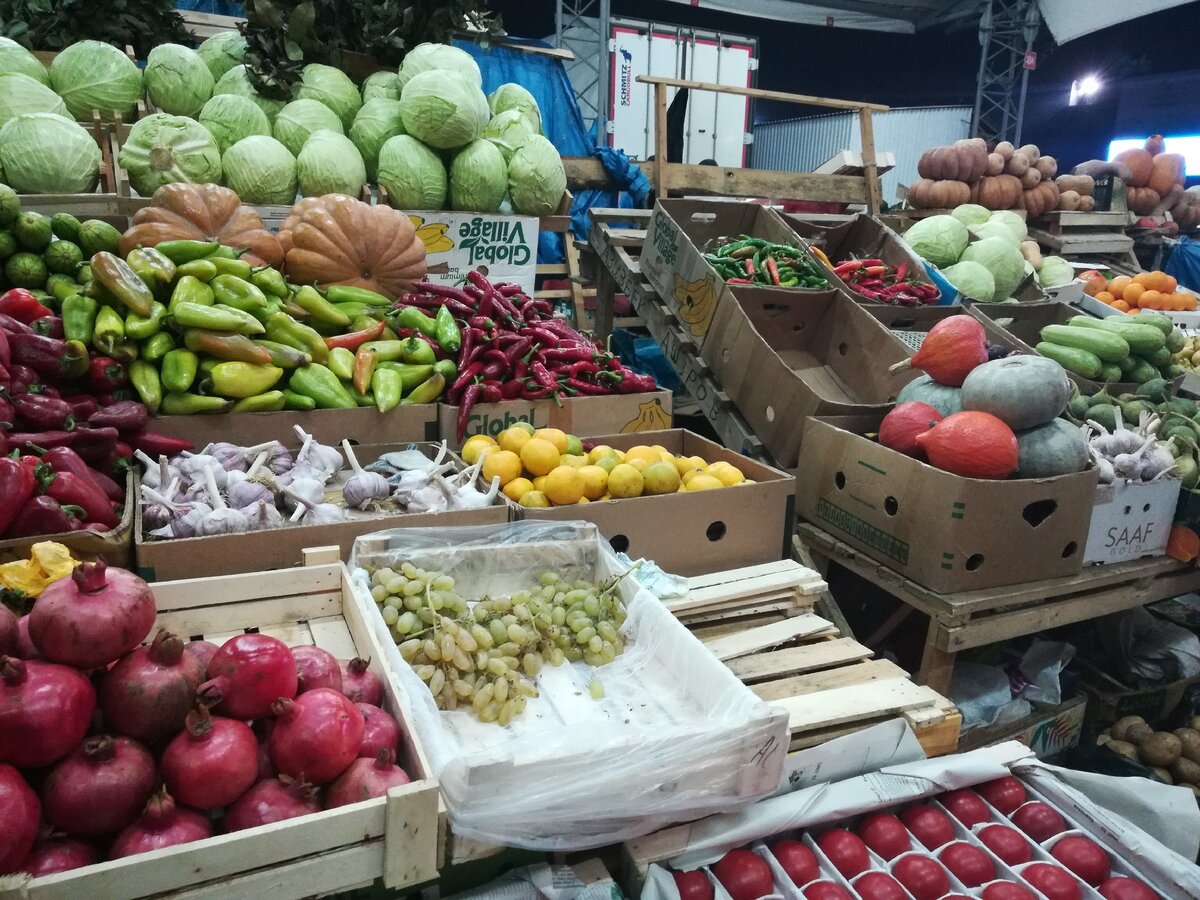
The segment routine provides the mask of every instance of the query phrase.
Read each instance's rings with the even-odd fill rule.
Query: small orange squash
[[[1162,135],[1151,135],[1146,141],[1143,148],[1153,156],[1157,156],[1165,151],[1165,142]]]
[[[953,387],[961,386],[967,375],[977,366],[987,361],[988,356],[985,332],[980,322],[970,315],[955,315],[942,320],[932,327],[922,343],[920,349],[911,358],[892,365],[888,371],[895,372],[910,368],[918,368],[925,372],[937,383]]]
[[[1166,555],[1174,559],[1184,562],[1190,562],[1197,559],[1200,554],[1200,535],[1190,528],[1182,525],[1174,525],[1170,532],[1166,550]]]
[[[1128,168],[1131,176],[1127,183],[1133,187],[1142,187],[1148,184],[1153,169],[1153,158],[1150,152],[1144,149],[1136,148],[1123,151],[1114,158],[1114,162],[1123,164]]]
[[[1012,429],[996,416],[980,411],[964,411],[947,417],[930,429],[916,436],[915,440],[933,466],[963,477],[985,479],[1001,479],[1009,477],[1018,469],[1019,449],[1016,436]]]
[[[1173,187],[1182,185],[1185,179],[1184,175],[1186,163],[1184,158],[1181,154],[1169,153],[1161,153],[1152,159],[1152,171],[1147,185],[1164,197],[1170,192]]]
[[[1152,188],[1131,186],[1127,190],[1127,204],[1130,211],[1140,216],[1149,216],[1159,204],[1162,196]]]
[[[924,458],[924,454],[916,442],[917,436],[931,428],[943,418],[940,412],[928,404],[914,401],[899,404],[885,416],[880,425],[878,436],[880,444],[901,453],[918,458]]]

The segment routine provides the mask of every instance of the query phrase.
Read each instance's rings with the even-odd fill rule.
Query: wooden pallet
[[[1056,253],[1067,255],[1078,255],[1102,253],[1125,253],[1132,249],[1134,241],[1124,233],[1129,216],[1125,212],[1097,212],[1051,211],[1038,219],[1033,227],[1029,228],[1029,235],[1041,245]]]
[[[872,659],[873,652],[812,609],[827,587],[820,574],[790,559],[691,579],[687,596],[663,601],[691,631],[758,696],[788,711],[792,751],[810,747],[886,719],[903,715],[930,757],[955,751],[962,720],[954,705],[933,690],[913,683],[908,673],[890,661]]]

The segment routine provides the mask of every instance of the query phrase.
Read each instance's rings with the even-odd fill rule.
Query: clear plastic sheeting
[[[758,699],[631,576],[617,585],[629,615],[621,629],[626,649],[615,661],[598,669],[579,663],[543,668],[536,682],[539,694],[508,727],[480,722],[470,710],[439,711],[427,687],[399,654],[393,637],[369,594],[367,569],[397,568],[404,562],[455,578],[455,590],[470,603],[484,595],[500,597],[531,586],[547,570],[566,580],[600,581],[627,572],[591,522],[525,522],[494,526],[393,530],[358,538],[351,556],[355,598],[386,649],[389,671],[412,709],[414,725],[440,783],[455,834],[481,841],[545,851],[579,850],[624,841],[671,823],[741,807],[777,790],[788,745],[787,714]],[[593,701],[587,687],[594,678],[602,682],[605,697]]]

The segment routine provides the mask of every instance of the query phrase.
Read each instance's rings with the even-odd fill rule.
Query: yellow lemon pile
[[[727,461],[708,462],[699,456],[677,457],[661,445],[638,445],[623,451],[601,444],[586,452],[580,439],[555,428],[537,429],[522,421],[495,436],[475,435],[467,440],[460,454],[472,466],[482,458],[481,473],[486,482],[498,476],[504,495],[524,507],[543,508],[609,500],[718,489],[752,483],[738,467]]]

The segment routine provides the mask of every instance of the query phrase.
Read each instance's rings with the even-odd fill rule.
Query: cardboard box
[[[883,414],[808,419],[800,465],[806,476],[797,480],[797,511],[801,516],[910,579],[933,590],[948,593],[987,588],[1075,574],[1081,570],[1097,477],[1095,470],[1045,479],[985,480],[959,477],[891,450],[861,435],[877,431]]]
[[[685,332],[698,344],[702,343],[720,303],[725,282],[703,258],[718,238],[745,235],[799,247],[805,243],[775,210],[757,204],[722,201],[660,200],[656,204],[648,228],[640,262],[641,271],[669,308],[685,325]],[[800,289],[788,289],[789,293],[801,296],[812,292]],[[764,289],[749,287],[749,291]]]
[[[565,398],[560,405],[551,400],[521,400],[477,405],[471,410],[464,439],[477,434],[488,434],[494,437],[505,429],[519,422],[529,422],[538,428],[553,427],[584,438],[602,434],[622,434],[669,429],[672,423],[672,395],[670,391],[658,391],[649,393]],[[462,444],[457,439],[457,422],[459,407],[446,404],[438,404],[438,431],[441,439],[448,441],[457,449]]]
[[[1182,700],[1188,688],[1200,682],[1200,676],[1166,683],[1157,683],[1134,687],[1126,685],[1107,674],[1102,666],[1078,655],[1075,661],[1083,673],[1082,687],[1088,697],[1088,723],[1101,727],[1108,725],[1125,716],[1140,715],[1149,723],[1158,723],[1172,713]]]
[[[686,577],[779,560],[788,554],[793,524],[795,479],[787,474],[726,449],[687,430],[677,429],[639,434],[618,434],[594,438],[593,442],[624,450],[637,445],[661,445],[675,455],[697,455],[709,462],[728,461],[757,483],[716,490],[602,501],[547,509],[514,508],[518,516],[525,519],[584,520],[595,523],[615,550],[655,561],[663,570]]]
[[[933,305],[917,307],[903,307],[894,305],[874,304],[863,304],[864,309],[891,332],[893,336],[904,344],[911,354],[916,352],[931,328],[945,318],[956,315],[962,315],[964,311],[960,305]]]
[[[350,518],[343,522],[326,525],[298,525],[269,530],[227,535],[161,540],[147,539],[143,527],[140,504],[135,504],[134,541],[139,575],[149,581],[194,578],[295,567],[302,564],[302,552],[306,547],[338,545],[343,559],[347,558],[355,538],[366,534],[395,528],[425,526],[498,524],[509,520],[511,504],[500,494],[495,505],[482,509],[449,511],[438,513],[401,513],[396,508],[374,512],[347,511]],[[364,444],[354,448],[356,457],[364,467],[383,454],[405,446],[392,444]],[[344,472],[342,478],[327,487],[326,497],[340,502],[340,486],[346,477]],[[438,445],[424,443],[421,448],[431,459],[437,454]],[[466,465],[452,456],[459,472]]]
[[[1036,709],[1029,715],[1015,721],[988,727],[970,729],[961,736],[959,747],[960,751],[966,751],[1003,742],[1007,740],[1016,740],[1030,748],[1040,758],[1048,757],[1078,745],[1084,725],[1087,702],[1087,695],[1082,694],[1056,705]]]
[[[1084,564],[1098,563],[1111,564],[1164,555],[1181,490],[1181,479],[1168,477],[1155,482],[1145,483],[1118,480],[1111,484],[1098,484],[1084,555]]]
[[[108,565],[124,568],[132,568],[135,517],[134,512],[135,503],[126,503],[121,520],[116,527],[106,532],[84,530],[48,535],[0,540],[0,563],[28,559],[33,544],[45,541],[53,541],[67,546],[76,558],[89,558],[102,557]],[[126,482],[127,497],[135,496],[135,474],[128,472]]]
[[[539,221],[538,217],[469,212],[439,211],[418,211],[407,214],[426,245],[428,270],[426,279],[432,282],[454,286],[461,284],[469,271],[483,271],[492,282],[516,282],[526,294],[532,295],[535,289]]]
[[[273,440],[289,443],[295,438],[293,426],[298,425],[324,443],[336,444],[345,438],[355,444],[395,444],[438,440],[437,405],[431,404],[399,406],[383,414],[374,408],[265,412],[212,415],[166,416],[154,418],[149,427],[157,433],[191,440],[198,448],[217,440],[250,446]]]
[[[837,290],[800,294],[784,290],[726,289],[727,298],[721,303],[701,353],[716,378],[775,460],[787,469],[797,465],[805,419],[809,415],[849,415],[874,409],[881,411],[894,400],[903,385],[919,375],[914,369],[891,375],[887,366],[908,358],[912,352],[862,307]]]

